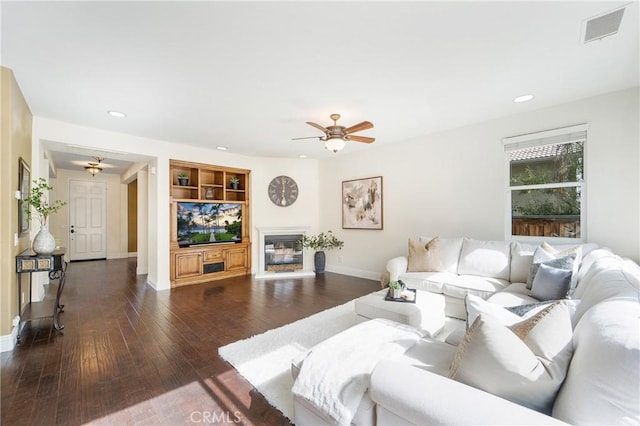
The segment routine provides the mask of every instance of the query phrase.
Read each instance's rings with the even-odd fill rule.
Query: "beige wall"
[[[12,320],[18,314],[17,291],[17,285],[15,269],[15,256],[20,252],[29,247],[29,238],[27,233],[19,238],[18,245],[14,245],[14,236],[18,231],[18,201],[14,196],[15,191],[19,188],[18,177],[18,164],[21,157],[31,166],[32,147],[31,143],[32,121],[32,115],[11,70],[0,66],[1,80],[0,92],[1,102],[0,181],[0,197],[3,201],[0,205],[0,336],[5,336],[12,333]]]
[[[105,182],[107,190],[107,259],[127,257],[127,234],[126,230],[127,224],[127,209],[126,205],[127,193],[127,184],[121,184],[120,175],[101,173],[93,177],[83,170],[77,170],[57,169],[57,179],[52,182],[53,190],[51,194],[52,199],[58,199],[68,202],[66,206],[49,218],[49,230],[54,236],[59,245],[69,248],[69,180],[75,180],[97,182]]]

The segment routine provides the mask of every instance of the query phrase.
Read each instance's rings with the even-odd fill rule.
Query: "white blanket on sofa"
[[[408,326],[383,319],[375,319],[354,326],[322,342],[314,347],[305,359],[292,389],[294,395],[307,401],[340,425],[349,425],[355,414],[362,398],[368,387],[370,375],[377,362],[403,353],[415,344],[422,335],[420,331]]]

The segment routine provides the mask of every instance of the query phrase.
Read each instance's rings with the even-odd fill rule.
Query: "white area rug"
[[[265,397],[269,403],[278,409],[289,419],[293,420],[293,399],[291,391],[293,384],[291,373],[291,360],[298,355],[324,340],[358,323],[354,308],[354,302],[350,301],[345,304],[329,309],[295,322],[240,341],[234,342],[218,349],[220,356],[227,361]]]

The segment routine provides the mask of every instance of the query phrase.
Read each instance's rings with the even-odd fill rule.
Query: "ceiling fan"
[[[326,149],[336,152],[344,148],[346,141],[352,141],[366,143],[371,143],[375,141],[375,138],[354,135],[351,133],[354,133],[373,128],[375,126],[367,120],[347,128],[346,126],[337,125],[337,121],[342,117],[338,114],[331,114],[330,117],[335,124],[325,127],[313,122],[307,122],[305,123],[321,131],[325,134],[324,136],[293,138],[294,140],[318,138],[325,143]]]

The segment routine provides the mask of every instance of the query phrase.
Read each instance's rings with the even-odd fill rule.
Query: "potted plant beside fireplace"
[[[337,248],[340,249],[344,246],[344,242],[339,240],[330,229],[329,231],[314,235],[309,236],[305,234],[299,241],[303,248],[310,248],[315,250],[314,260],[315,273],[325,273],[326,258],[325,251]]]

